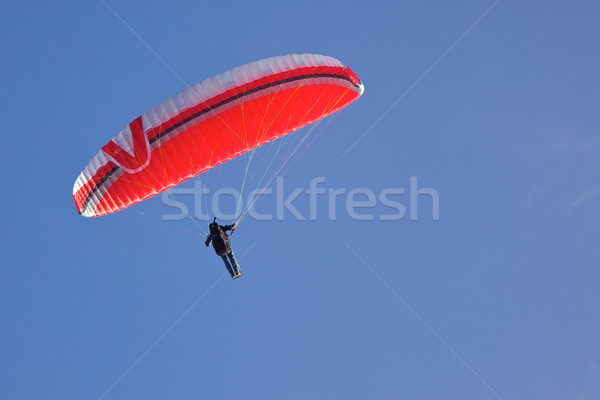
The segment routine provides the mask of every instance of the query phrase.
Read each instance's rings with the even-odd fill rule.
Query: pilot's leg
[[[228,254],[229,260],[230,262],[236,275],[236,277],[238,277],[242,275],[238,264],[232,251]]]
[[[237,274],[235,273],[230,264],[226,255],[222,255],[221,257],[224,262],[227,269],[232,278],[235,278]]]

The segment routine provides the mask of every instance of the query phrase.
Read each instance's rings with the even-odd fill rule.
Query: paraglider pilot
[[[234,231],[236,228],[236,224],[222,226],[217,223],[215,218],[209,226],[209,234],[204,244],[208,247],[212,241],[212,243],[215,251],[223,260],[228,271],[233,279],[242,276],[231,248],[229,237],[225,231]]]

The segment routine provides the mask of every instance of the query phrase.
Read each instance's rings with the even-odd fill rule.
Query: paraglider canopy
[[[120,210],[161,192],[255,148],[327,116],[355,101],[363,92],[363,84],[350,69],[335,58],[311,54],[293,55],[265,59],[235,68],[193,85],[151,109],[134,120],[105,145],[79,175],[72,190],[77,209],[81,215],[88,217],[103,215]]]

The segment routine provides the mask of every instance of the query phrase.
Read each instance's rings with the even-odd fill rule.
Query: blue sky
[[[3,227],[0,278],[0,399],[99,399],[205,399],[597,399],[600,395],[600,327],[599,216],[600,196],[599,5],[592,2],[514,1],[501,1],[473,28],[473,24],[493,5],[493,1],[357,2],[106,2],[151,47],[150,51],[101,1],[36,3],[4,2],[0,17],[3,144]],[[243,279],[230,281],[220,260],[202,244],[205,234],[190,218],[173,224],[159,220],[172,210],[156,198],[121,213],[89,220],[77,214],[71,195],[74,179],[100,147],[139,114],[185,87],[177,76],[190,84],[241,64],[272,56],[305,52],[332,55],[350,66],[366,85],[362,98],[314,130],[319,134],[283,171],[286,186],[306,188],[314,177],[326,177],[325,188],[367,188],[377,193],[387,188],[409,188],[411,176],[439,193],[440,219],[432,220],[430,197],[421,196],[417,221],[357,221],[340,212],[334,222],[327,219],[327,199],[319,199],[319,217],[313,221],[299,221],[287,215],[283,221],[264,222],[245,219],[231,241],[244,270]],[[244,164],[236,160],[209,177],[212,190],[239,185]],[[340,156],[400,98],[396,106],[344,158]],[[374,215],[391,211],[379,203]],[[268,212],[267,199],[257,207]],[[408,193],[399,200],[408,205]]]

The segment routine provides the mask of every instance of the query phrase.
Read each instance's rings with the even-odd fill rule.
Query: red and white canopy
[[[103,215],[120,210],[161,192],[246,152],[325,117],[354,102],[363,92],[363,84],[350,69],[335,58],[319,55],[297,54],[265,59],[238,67],[192,85],[138,117],[108,142],[82,171],[74,184],[73,195],[77,209],[81,215],[88,217]]]

